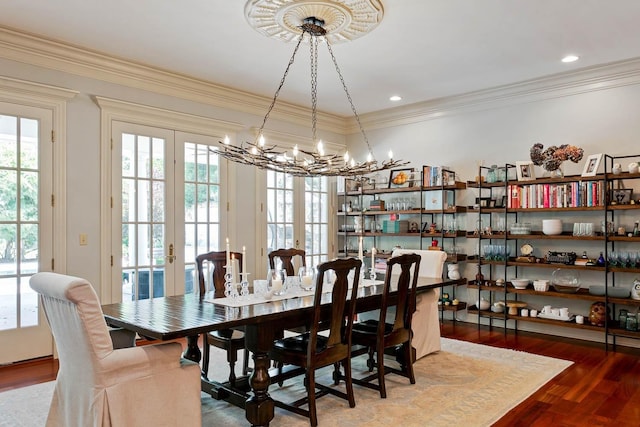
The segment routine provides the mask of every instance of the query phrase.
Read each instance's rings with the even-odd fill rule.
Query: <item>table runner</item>
[[[291,299],[308,296],[312,296],[315,294],[315,290],[306,291],[300,288],[296,288],[295,290],[289,290],[283,295],[273,295],[269,300],[260,295],[253,294],[246,296],[215,298],[210,298],[203,300],[206,302],[232,307],[240,307],[269,302]],[[359,284],[363,287],[382,284],[385,282],[379,280],[362,279]],[[323,293],[330,293],[332,289],[332,284],[324,284],[323,289]]]

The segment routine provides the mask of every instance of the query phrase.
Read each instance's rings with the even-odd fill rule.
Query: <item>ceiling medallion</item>
[[[377,27],[383,17],[383,7],[381,1],[376,0],[250,0],[245,4],[245,16],[250,25],[259,32],[269,37],[289,42],[295,40],[300,34],[300,28],[306,18],[315,17],[323,20],[327,40],[332,44],[353,40],[365,35]]]

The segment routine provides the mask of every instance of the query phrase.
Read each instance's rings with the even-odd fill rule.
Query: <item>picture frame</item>
[[[535,180],[534,163],[530,161],[516,161],[516,173],[518,181],[530,181]]]
[[[476,197],[475,202],[475,204],[479,206],[479,207],[486,208],[492,207],[491,204],[491,200],[493,200],[489,197]]]
[[[609,195],[609,204],[614,204],[619,205],[630,204],[632,197],[633,189],[613,189],[615,190],[610,190]]]
[[[391,170],[389,179],[388,188],[404,188],[413,186],[412,174],[415,170],[412,168],[408,168],[402,169]]]
[[[585,165],[581,176],[585,177],[594,176],[596,175],[600,164],[603,157],[603,152],[598,154],[594,154],[587,157]]]
[[[506,206],[507,196],[503,195],[498,197],[495,199],[495,208],[505,208]]]

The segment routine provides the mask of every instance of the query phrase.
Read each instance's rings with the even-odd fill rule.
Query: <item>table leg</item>
[[[194,362],[199,363],[201,359],[201,352],[198,346],[198,335],[187,336],[187,347],[183,355],[183,357]]]
[[[274,402],[268,392],[270,381],[269,373],[270,361],[268,357],[268,351],[273,344],[274,336],[273,329],[263,323],[262,327],[255,325],[248,325],[245,330],[245,342],[248,349],[253,353],[254,369],[249,380],[251,388],[251,394],[245,403],[246,419],[254,426],[268,426],[274,415]]]

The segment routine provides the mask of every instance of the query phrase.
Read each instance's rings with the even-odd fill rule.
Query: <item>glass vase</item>
[[[544,177],[551,178],[560,178],[564,177],[564,175],[561,167],[558,167],[557,169],[549,171],[550,170],[545,170],[544,175]]]

